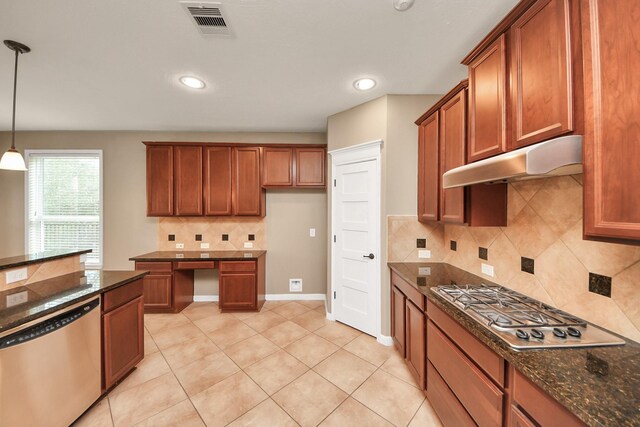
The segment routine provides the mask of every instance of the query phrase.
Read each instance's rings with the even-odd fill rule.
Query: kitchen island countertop
[[[0,292],[0,334],[81,301],[134,281],[143,277],[149,272],[143,271],[117,271],[87,270],[68,274]]]
[[[473,334],[477,338],[577,416],[588,425],[599,426],[640,426],[640,344],[625,338],[625,346],[561,349],[548,349],[515,351],[465,313],[430,290],[434,286],[452,284],[495,284],[446,263],[388,263],[389,268],[427,297],[428,301],[444,311]],[[419,268],[429,268],[428,275]]]

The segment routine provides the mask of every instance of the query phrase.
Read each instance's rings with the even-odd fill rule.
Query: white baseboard
[[[319,300],[326,301],[326,294],[267,294],[264,298],[268,301],[282,301],[305,300]],[[219,295],[196,295],[193,300],[196,302],[219,302]]]
[[[392,346],[393,344],[393,340],[391,336],[379,335],[377,338],[377,342],[378,342],[383,345],[388,346]]]
[[[321,301],[319,300],[326,301],[326,294],[306,294],[302,293],[298,294],[294,293],[287,294],[266,294],[264,298],[268,301],[281,301],[304,300],[316,300]]]
[[[219,300],[219,296],[217,295],[194,295],[193,300],[195,302],[218,302]]]

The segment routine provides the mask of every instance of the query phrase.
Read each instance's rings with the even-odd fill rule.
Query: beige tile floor
[[[145,358],[129,376],[76,422],[77,426],[280,426],[441,426],[440,422],[414,381],[401,358],[393,348],[382,346],[373,338],[349,327],[326,319],[323,302],[314,301],[266,302],[260,313],[221,314],[216,303],[194,303],[181,313],[145,315]]]

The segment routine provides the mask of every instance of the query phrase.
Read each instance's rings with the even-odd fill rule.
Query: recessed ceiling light
[[[354,87],[357,89],[362,91],[369,90],[376,86],[376,81],[370,78],[363,78],[356,80],[354,83]]]
[[[198,78],[191,76],[184,76],[179,79],[182,84],[190,88],[197,89],[202,89],[206,86],[204,81]]]

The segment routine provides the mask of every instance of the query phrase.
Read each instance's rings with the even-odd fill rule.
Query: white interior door
[[[368,160],[335,166],[333,197],[333,226],[335,241],[333,245],[334,267],[334,292],[333,311],[335,319],[376,337],[379,332],[379,275],[380,271],[378,255],[379,211],[380,184],[378,173],[378,160]]]

